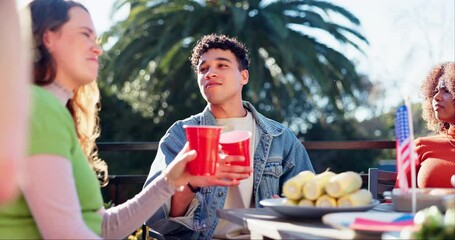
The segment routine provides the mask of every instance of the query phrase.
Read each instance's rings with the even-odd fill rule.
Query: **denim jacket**
[[[256,207],[261,207],[259,201],[270,198],[274,195],[281,195],[283,183],[303,170],[314,170],[307,153],[303,145],[290,130],[281,124],[265,117],[256,111],[254,107],[248,102],[243,102],[244,108],[251,112],[258,127],[260,139],[254,154],[253,193]],[[173,218],[169,217],[170,199],[147,221],[147,225],[167,238],[194,239],[210,239],[216,227],[218,220],[216,213],[216,209],[223,209],[228,188],[220,186],[204,187],[198,192],[185,216]],[[159,175],[175,157],[183,147],[186,141],[186,136],[182,125],[216,125],[216,119],[206,106],[203,112],[183,120],[178,121],[172,125],[160,142],[158,151],[145,184],[146,185]]]

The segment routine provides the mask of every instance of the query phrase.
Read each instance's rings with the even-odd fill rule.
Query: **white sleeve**
[[[149,219],[158,208],[175,193],[176,189],[167,182],[161,174],[149,184],[139,193],[133,198],[124,203],[106,210],[104,214],[102,229],[102,238],[113,239],[124,238],[127,236],[139,227],[148,219]]]
[[[62,157],[54,155],[36,155],[27,158],[24,168],[26,178],[29,179],[20,185],[27,203],[36,222],[39,230],[44,239],[101,239],[94,232],[89,229],[83,220],[80,204],[78,198],[70,161]]]

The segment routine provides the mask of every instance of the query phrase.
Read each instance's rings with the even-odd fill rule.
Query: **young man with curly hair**
[[[210,34],[202,37],[193,49],[191,60],[192,65],[197,77],[197,81],[201,94],[207,102],[207,107],[200,113],[183,120],[178,121],[172,125],[160,142],[158,152],[152,165],[146,185],[156,176],[171,162],[177,152],[184,146],[186,139],[183,125],[214,125],[223,126],[223,131],[242,130],[249,130],[252,134],[250,143],[251,155],[251,168],[230,172],[218,171],[211,181],[190,181],[189,187],[182,192],[176,194],[155,214],[151,218],[148,225],[167,238],[198,239],[248,237],[247,232],[240,226],[231,224],[216,217],[216,209],[260,207],[259,200],[281,196],[282,183],[304,170],[314,171],[306,151],[302,144],[290,130],[281,124],[263,116],[248,102],[242,100],[242,89],[249,81],[249,74],[248,69],[250,61],[246,47],[236,39],[221,35]],[[244,174],[250,171],[253,169],[253,174]]]

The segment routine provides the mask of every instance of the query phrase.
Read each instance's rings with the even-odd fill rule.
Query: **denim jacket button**
[[[223,197],[224,195],[225,194],[221,191],[219,191],[218,194],[219,197]]]

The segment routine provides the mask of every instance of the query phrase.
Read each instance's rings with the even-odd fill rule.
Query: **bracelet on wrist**
[[[190,190],[194,193],[196,193],[200,191],[202,189],[199,187],[193,187],[188,181],[187,185]]]

